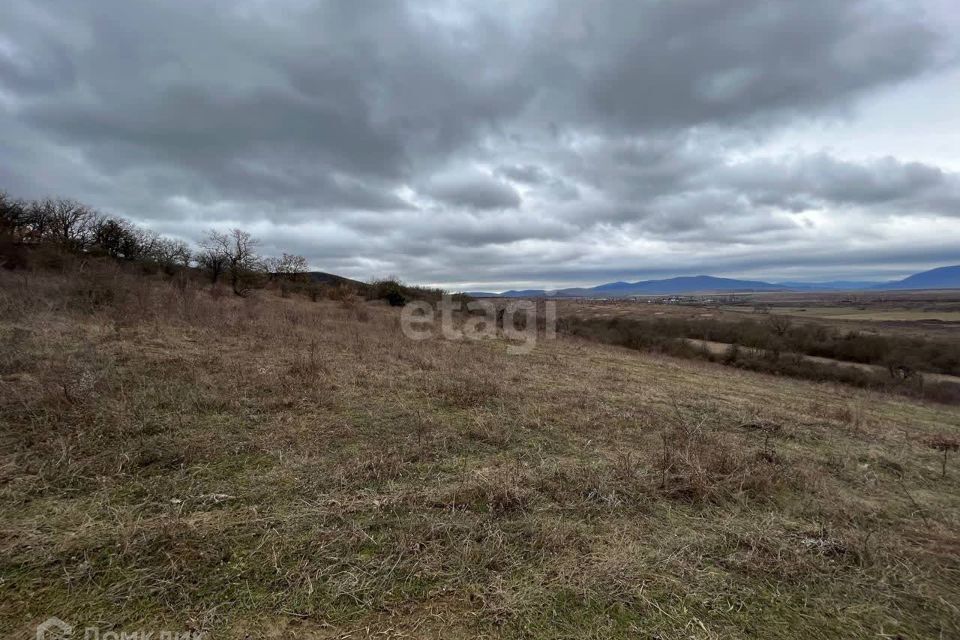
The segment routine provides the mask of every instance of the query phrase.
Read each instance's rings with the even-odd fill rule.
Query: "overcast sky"
[[[20,197],[69,196],[172,236],[196,241],[206,228],[244,227],[262,239],[265,254],[285,250],[303,254],[315,268],[361,279],[395,274],[407,281],[470,289],[589,285],[615,280],[699,274],[783,279],[886,278],[960,261],[960,11],[957,0],[726,0],[520,1],[102,0],[4,0],[0,5],[0,188]]]

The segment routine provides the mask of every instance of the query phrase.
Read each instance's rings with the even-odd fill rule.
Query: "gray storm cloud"
[[[181,238],[195,239],[209,226],[244,225],[273,249],[301,251],[314,267],[362,278],[391,273],[416,282],[494,286],[588,284],[615,277],[696,270],[729,273],[887,273],[892,263],[907,269],[959,254],[960,175],[895,148],[880,158],[835,153],[828,138],[817,151],[772,151],[765,146],[770,137],[813,122],[855,120],[863,105],[921,79],[955,71],[959,39],[943,20],[950,3],[811,0],[529,2],[388,2],[225,1],[7,0],[0,8],[0,188],[19,196],[67,195]]]

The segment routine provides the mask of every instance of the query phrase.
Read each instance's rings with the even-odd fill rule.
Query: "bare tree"
[[[212,259],[221,260],[225,266],[224,270],[230,281],[233,292],[239,296],[248,295],[250,291],[256,284],[265,268],[262,260],[256,251],[259,244],[249,233],[239,229],[234,229],[228,233],[221,233],[213,230],[209,231],[206,239],[203,244],[203,256],[208,256]]]
[[[172,274],[189,265],[191,257],[191,253],[186,243],[180,240],[176,240],[167,238],[159,238],[153,245],[150,257],[165,270],[168,274]]]
[[[135,260],[143,257],[145,248],[141,242],[143,237],[142,232],[122,218],[105,217],[97,219],[92,228],[91,241],[94,246],[111,257],[124,260]]]
[[[783,337],[789,330],[792,324],[790,319],[788,316],[778,315],[769,315],[768,322],[769,326],[778,337]]]
[[[91,244],[92,232],[98,217],[97,213],[92,209],[78,202],[69,199],[43,200],[42,208],[47,219],[47,234],[52,241],[63,248],[75,251],[84,250]]]
[[[305,257],[298,255],[284,252],[280,258],[273,257],[265,260],[266,268],[272,278],[278,278],[293,281],[302,280],[309,267]]]
[[[53,200],[31,201],[26,207],[23,218],[23,222],[21,236],[22,241],[30,243],[38,243],[49,239],[49,234],[52,224],[53,204]]]
[[[284,252],[280,258],[269,258],[265,261],[268,277],[272,280],[279,280],[281,295],[285,297],[289,294],[291,283],[306,281],[306,274],[308,267],[306,259],[302,256]]]
[[[154,255],[158,245],[162,239],[158,232],[137,228],[134,232],[140,248],[141,257],[150,257]]]
[[[26,216],[27,208],[24,202],[11,198],[6,192],[0,191],[0,233],[13,239],[18,241],[23,231],[26,224]]]
[[[280,278],[280,258],[274,257],[266,257],[263,261],[264,267],[268,280],[272,281]]]
[[[197,264],[200,268],[206,271],[211,280],[211,284],[216,285],[220,278],[226,272],[228,264],[228,260],[226,255],[212,248],[206,247],[196,255]]]

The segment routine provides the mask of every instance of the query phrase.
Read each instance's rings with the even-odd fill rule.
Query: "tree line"
[[[740,368],[819,381],[835,381],[862,387],[893,390],[953,404],[960,404],[960,385],[952,382],[924,382],[923,372],[960,376],[960,346],[956,342],[901,335],[878,335],[813,323],[793,323],[786,316],[769,315],[764,321],[705,318],[667,318],[583,317],[570,315],[560,319],[558,329],[562,332],[593,340],[635,349],[665,353],[680,357],[701,358]],[[693,342],[699,340],[729,344],[726,353],[718,354]],[[815,356],[836,360],[836,364],[813,361],[803,356]],[[842,363],[872,364],[878,370],[867,370]]]
[[[270,280],[301,281],[306,278],[308,264],[303,256],[284,252],[280,257],[264,257],[259,252],[259,241],[243,229],[233,229],[227,232],[209,230],[194,250],[182,240],[165,237],[156,232],[142,228],[121,217],[106,214],[75,200],[64,198],[47,198],[30,201],[15,199],[0,190],[0,236],[4,245],[0,258],[7,267],[16,267],[23,254],[17,250],[43,246],[70,253],[108,256],[119,261],[154,265],[170,275],[187,268],[196,268],[206,273],[213,285],[225,280],[237,296],[245,296],[253,289]]]
[[[692,339],[724,343],[767,352],[775,359],[781,354],[796,353],[849,362],[879,366],[888,369],[891,377],[910,371],[936,373],[960,376],[960,343],[903,335],[882,335],[853,330],[846,330],[819,323],[794,323],[787,316],[767,315],[762,322],[751,319],[733,320],[710,318],[565,318],[567,329],[587,335],[606,336],[603,340],[637,348],[661,347],[667,342]]]

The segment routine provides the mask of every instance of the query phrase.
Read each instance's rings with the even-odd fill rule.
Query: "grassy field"
[[[934,309],[930,310],[916,309],[895,309],[889,310],[866,307],[844,306],[824,306],[820,307],[775,307],[775,312],[790,316],[818,318],[828,320],[857,320],[877,322],[894,321],[916,321],[931,320],[955,323],[960,323],[960,311]]]
[[[952,296],[941,295],[945,300],[937,302],[930,301],[926,304],[914,302],[907,296],[890,300],[839,304],[835,295],[818,301],[809,293],[807,298],[795,301],[785,295],[769,294],[763,297],[756,296],[753,304],[730,305],[717,303],[651,304],[644,301],[618,300],[597,301],[585,300],[561,300],[559,305],[562,312],[581,316],[604,317],[640,317],[693,318],[702,317],[732,320],[755,317],[767,313],[783,315],[802,321],[836,321],[835,326],[880,332],[912,333],[934,337],[945,332],[954,333],[960,329],[960,311]],[[796,302],[808,302],[803,306],[798,306]]]
[[[932,443],[960,437],[960,410],[831,385],[809,383],[568,339],[543,341],[528,355],[508,355],[505,341],[408,341],[400,331],[399,310],[377,304],[282,298],[266,291],[246,299],[217,294],[186,280],[169,282],[107,269],[69,274],[0,273],[0,405],[3,535],[0,539],[0,628],[6,637],[32,637],[35,624],[53,614],[81,628],[201,630],[211,638],[467,637],[630,638],[947,638],[960,636],[960,456],[945,457]]]

